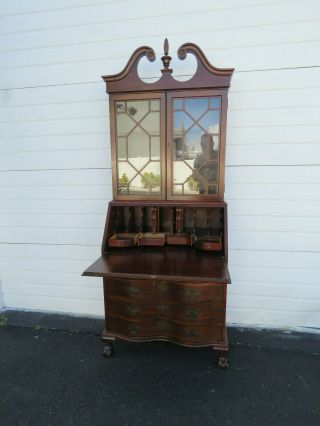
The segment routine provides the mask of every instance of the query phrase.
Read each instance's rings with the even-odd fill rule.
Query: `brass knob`
[[[167,330],[169,327],[169,323],[163,320],[160,320],[157,324],[158,328],[162,330]]]
[[[139,307],[135,306],[130,306],[130,305],[126,307],[126,309],[127,313],[134,316],[135,315],[139,312],[140,308],[139,310]]]
[[[187,289],[185,293],[186,297],[190,300],[194,300],[197,299],[200,294],[200,292],[194,289],[190,288],[191,289]]]
[[[197,319],[198,317],[198,312],[196,310],[192,309],[188,310],[186,312],[186,317],[190,319]]]
[[[163,312],[167,312],[169,310],[169,306],[165,304],[161,303],[156,306],[156,307],[159,311]]]
[[[161,282],[160,281],[157,285],[157,287],[160,291],[160,292],[164,293],[168,291],[169,289],[169,285],[165,283]]]
[[[191,329],[192,330],[187,330],[185,333],[186,336],[189,337],[194,337],[194,338],[198,337],[197,332],[196,334],[195,330]]]
[[[129,333],[132,335],[136,335],[139,331],[140,329],[141,328],[135,325],[129,325],[128,327]]]

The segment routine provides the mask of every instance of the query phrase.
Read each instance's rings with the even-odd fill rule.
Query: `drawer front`
[[[215,303],[209,302],[201,302],[197,304],[188,304],[165,300],[155,300],[151,303],[143,301],[133,301],[130,299],[126,299],[114,297],[111,296],[108,301],[108,311],[110,315],[131,319],[141,320],[155,317],[172,320],[176,320],[189,323],[193,323],[197,321],[207,320],[211,319],[216,324],[222,324],[224,317],[224,307],[217,307]]]
[[[108,320],[108,332],[110,335],[121,336],[133,340],[163,339],[168,340],[173,339],[188,344],[197,344],[214,341],[219,341],[223,339],[224,327],[223,325],[214,325],[211,320],[198,321],[194,324],[188,324],[173,320],[166,320],[159,318],[155,318],[144,321],[132,321],[117,317],[110,316]]]
[[[197,284],[176,281],[156,280],[131,280],[114,278],[106,280],[106,287],[107,298],[117,298],[129,301],[148,303],[163,302],[174,302],[192,304],[197,304],[200,302],[210,302],[212,307],[219,307],[224,306],[225,300],[225,288],[226,284],[200,283],[195,283]]]
[[[145,300],[154,297],[155,293],[153,280],[141,280],[127,279],[114,278],[106,280],[107,292],[109,298],[115,296],[120,298],[124,298],[128,300]]]

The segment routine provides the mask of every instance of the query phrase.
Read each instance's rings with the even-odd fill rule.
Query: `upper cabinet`
[[[128,94],[111,96],[110,108],[113,175],[113,183],[114,199],[164,199],[166,191],[165,152],[165,95],[157,93],[135,94]]]
[[[172,78],[170,64],[171,58],[168,53],[168,43],[166,39],[164,46],[162,77],[154,83],[145,83],[138,77],[137,68],[139,60],[145,55],[151,62],[155,57],[154,51],[148,47],[141,47],[134,52],[124,70],[118,74],[104,77],[110,97],[110,116],[114,199],[125,200],[166,200],[211,201],[223,199],[224,187],[227,93],[233,69],[219,69],[212,66],[198,46],[190,43],[185,44],[178,49],[178,57],[183,60],[189,52],[197,58],[197,71],[188,81],[178,81]]]

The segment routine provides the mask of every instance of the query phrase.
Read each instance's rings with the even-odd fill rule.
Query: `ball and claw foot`
[[[104,347],[103,350],[103,355],[106,357],[112,357],[113,353],[113,346],[112,342],[107,342]]]
[[[227,354],[221,353],[219,353],[218,356],[218,368],[225,369],[229,368],[228,367],[228,358]]]

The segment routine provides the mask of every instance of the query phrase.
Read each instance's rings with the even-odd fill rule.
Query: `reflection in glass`
[[[220,112],[216,110],[211,110],[207,112],[206,112],[199,121],[199,125],[201,126],[202,130],[206,132],[211,134],[214,133],[219,133]]]
[[[220,129],[220,97],[209,97],[205,98],[182,98],[173,100],[173,161],[173,194],[187,195],[202,194],[216,194],[218,181],[218,168]]]
[[[118,101],[115,104],[116,114],[117,158],[118,194],[140,194],[144,195],[161,193],[160,151],[160,100],[156,100]]]
[[[182,111],[176,111],[174,114],[174,128],[176,129],[180,129],[180,131],[185,131],[189,129],[194,122],[195,121],[184,112]]]
[[[208,98],[189,98],[185,100],[185,110],[196,119],[197,119],[205,113],[208,109]]]
[[[141,183],[143,187],[153,193],[159,193],[160,191],[160,162],[158,161],[151,161],[141,172]]]
[[[175,110],[179,110],[183,109],[183,99],[174,99],[173,101],[173,105]]]
[[[210,98],[209,99],[209,107],[212,108],[216,108],[220,109],[221,102],[221,98],[219,97],[212,97]]]

